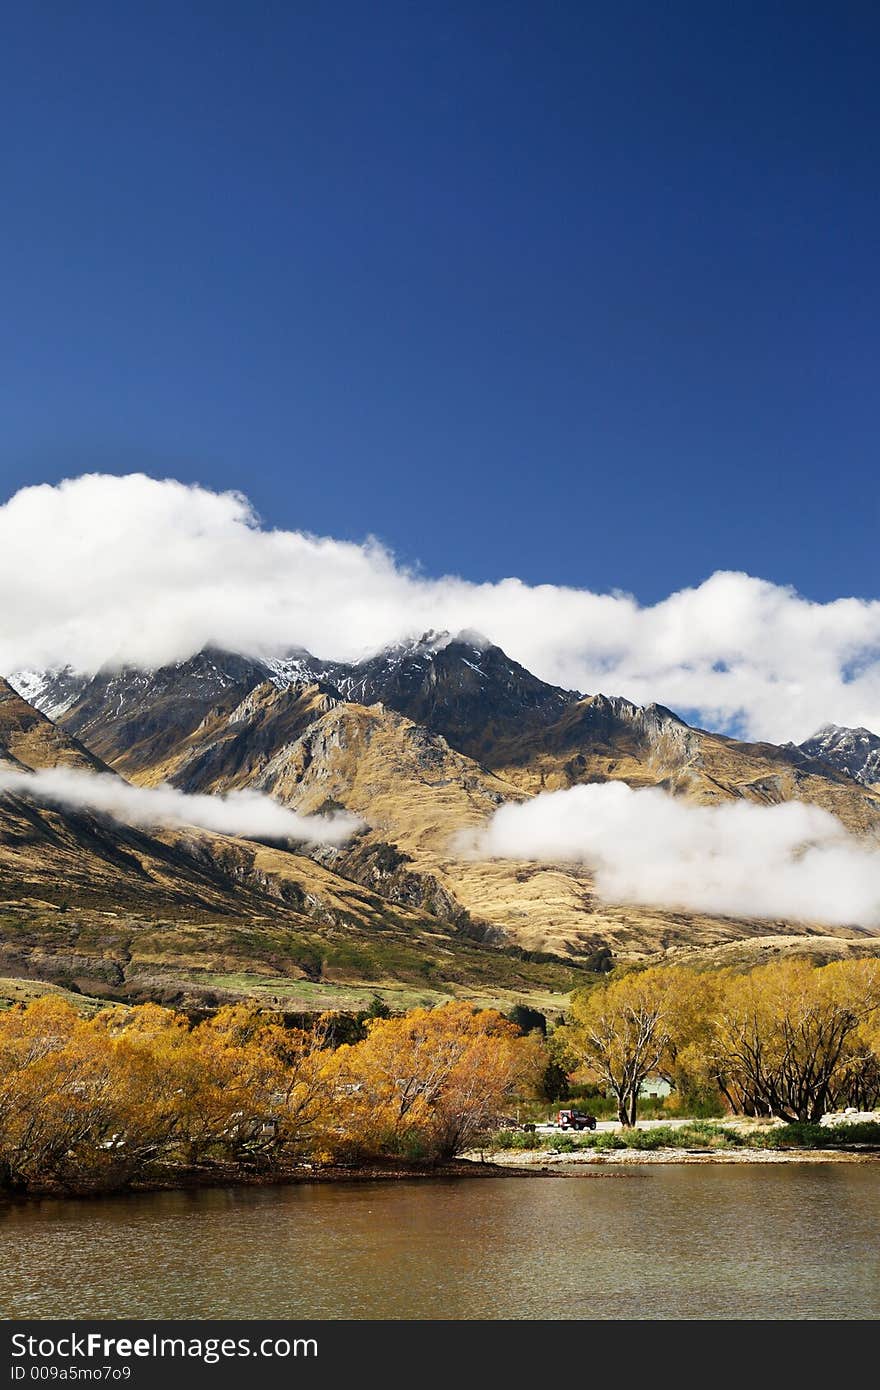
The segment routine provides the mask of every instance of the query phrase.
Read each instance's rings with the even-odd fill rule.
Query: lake
[[[85,1317],[339,1319],[877,1318],[880,1313],[880,1164],[792,1164],[773,1166],[660,1165],[549,1177],[354,1183],[149,1194],[97,1200],[45,1200],[0,1207],[0,1309],[6,1318],[81,1318]]]

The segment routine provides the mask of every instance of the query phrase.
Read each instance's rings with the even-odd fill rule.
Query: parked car
[[[590,1114],[571,1109],[564,1109],[557,1112],[556,1123],[563,1130],[571,1129],[578,1130],[595,1130],[597,1123],[596,1117]]]

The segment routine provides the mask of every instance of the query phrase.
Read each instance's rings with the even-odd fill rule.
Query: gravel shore
[[[546,1150],[501,1151],[492,1155],[491,1162],[494,1168],[537,1170],[572,1170],[585,1167],[594,1167],[694,1163],[772,1164],[789,1163],[868,1163],[880,1161],[880,1153],[876,1150],[804,1149],[772,1150],[743,1148],[722,1150],[688,1150],[669,1147],[653,1150],[591,1150],[555,1154]],[[480,1152],[468,1152],[462,1157],[476,1163],[480,1162]]]

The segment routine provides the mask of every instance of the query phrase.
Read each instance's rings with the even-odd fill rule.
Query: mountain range
[[[517,742],[533,730],[561,724],[569,707],[591,704],[594,735],[611,732],[609,722],[689,728],[663,706],[651,705],[642,710],[619,698],[589,697],[542,682],[480,635],[428,632],[418,640],[397,644],[357,664],[322,660],[299,648],[282,658],[263,660],[209,648],[184,661],[149,672],[131,667],[84,676],[69,670],[15,673],[9,680],[24,699],[77,735],[107,746],[115,756],[125,755],[145,741],[149,759],[158,747],[171,748],[181,728],[196,724],[211,707],[243,695],[265,680],[284,690],[292,685],[324,684],[348,702],[366,705],[382,704],[444,736],[453,747],[492,766],[507,757],[518,760]],[[880,783],[880,736],[862,728],[850,729],[828,724],[803,743],[779,745],[781,760],[803,769],[819,762],[821,776],[835,771],[869,787]],[[591,743],[590,730],[570,729],[566,737],[578,754],[580,733]],[[766,757],[774,745],[737,745],[760,748]]]
[[[120,996],[207,1000],[267,991],[296,1007],[326,1007],[379,990],[407,1000],[459,993],[478,999],[557,1000],[598,963],[717,948],[744,942],[864,940],[859,924],[845,929],[612,905],[598,900],[589,870],[569,864],[463,859],[452,848],[456,833],[481,826],[501,804],[582,783],[622,780],[634,787],[657,786],[696,803],[805,801],[826,808],[858,835],[880,835],[880,739],[864,730],[826,728],[800,746],[746,743],[691,726],[660,705],[639,707],[620,697],[582,694],[544,683],[478,634],[429,633],[356,664],[322,661],[301,650],[268,661],[211,649],[155,671],[17,672],[0,685],[0,767],[71,766],[110,773],[136,784],[214,794],[253,788],[305,814],[347,807],[368,825],[344,848],[291,849],[193,830],[133,830],[108,819],[5,794],[0,800],[0,966],[10,972]]]

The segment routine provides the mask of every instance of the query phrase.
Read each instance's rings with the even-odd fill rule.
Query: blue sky
[[[792,584],[814,599],[877,594],[880,167],[879,13],[874,5],[746,4],[239,3],[64,6],[37,1],[6,10],[0,72],[1,492],[90,470],[147,473],[245,490],[268,522],[357,540],[372,532],[426,572],[627,589],[648,603],[725,567]]]

